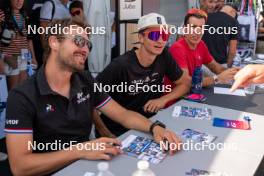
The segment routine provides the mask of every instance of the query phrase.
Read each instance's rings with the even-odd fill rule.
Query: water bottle
[[[149,165],[148,161],[142,161],[144,160],[140,161],[137,163],[137,167],[138,169],[131,175],[134,176],[155,176],[155,175],[153,171],[149,169]]]
[[[201,67],[196,67],[193,73],[192,80],[191,93],[200,94],[201,94],[202,88],[202,82],[203,78],[202,69]]]
[[[106,162],[101,162],[99,163],[98,163],[97,167],[99,171],[100,172],[96,175],[99,176],[114,176],[114,174],[113,173],[109,171],[109,164]]]
[[[239,54],[237,54],[235,58],[234,57],[232,67],[239,67],[240,69],[242,61],[242,60]]]

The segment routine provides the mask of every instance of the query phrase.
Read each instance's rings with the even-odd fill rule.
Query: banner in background
[[[119,17],[120,20],[130,20],[139,19],[141,17],[142,13],[142,0],[119,0],[119,8],[120,12]]]

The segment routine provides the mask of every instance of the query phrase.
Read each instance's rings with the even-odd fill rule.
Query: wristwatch
[[[161,122],[157,120],[158,121],[156,121],[153,123],[152,124],[150,127],[149,131],[153,136],[153,131],[154,127],[159,126],[163,128],[166,128],[166,125]]]
[[[215,75],[213,76],[214,82],[214,84],[219,84],[219,80],[217,75]]]

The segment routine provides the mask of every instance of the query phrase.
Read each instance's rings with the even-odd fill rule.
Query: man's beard
[[[79,72],[84,70],[85,66],[83,65],[78,64],[78,65],[73,62],[70,61],[74,59],[75,58],[70,58],[72,59],[59,59],[60,65],[63,70],[66,70],[70,72]]]

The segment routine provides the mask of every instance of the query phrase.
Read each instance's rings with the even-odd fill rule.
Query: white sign
[[[128,20],[139,19],[141,17],[142,11],[142,0],[119,0],[120,20]]]

